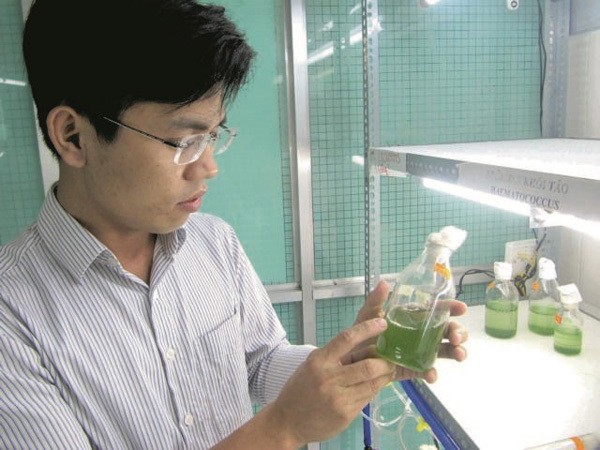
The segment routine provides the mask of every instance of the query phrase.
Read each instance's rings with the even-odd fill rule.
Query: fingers
[[[356,346],[361,343],[382,333],[387,326],[386,321],[381,318],[377,318],[364,321],[344,330],[335,337],[326,345],[321,350],[322,357],[338,365],[342,360],[347,359],[346,355]]]
[[[377,285],[374,290],[370,292],[366,299],[365,306],[372,309],[375,308],[381,308],[383,304],[387,298],[389,293],[389,285],[382,279]]]
[[[465,303],[457,300],[454,300],[450,301],[450,315],[453,316],[459,316],[464,315],[467,311],[468,307]]]
[[[467,358],[467,353],[466,348],[461,345],[468,340],[468,331],[459,323],[451,321],[447,325],[444,337],[445,341],[441,343],[437,356],[441,358],[446,358],[453,359],[460,362]]]
[[[368,319],[378,317],[383,317],[384,313],[383,306],[389,294],[389,286],[386,282],[382,280],[377,285],[374,290],[370,292],[366,299],[365,303],[358,312],[355,324]]]
[[[397,366],[395,371],[394,380],[398,381],[419,378],[423,379],[430,384],[435,382],[437,379],[437,370],[433,367],[427,370],[428,371],[418,372],[401,366]]]
[[[445,338],[453,345],[459,345],[467,341],[468,337],[468,332],[461,324],[456,322],[450,321],[447,326],[445,332]]]
[[[352,407],[358,410],[362,409],[367,403],[371,402],[378,392],[395,379],[391,376],[385,375],[369,381],[357,384],[349,388],[352,392],[352,397],[349,398]]]
[[[465,347],[461,346],[455,346],[448,343],[442,343],[438,352],[438,357],[442,358],[446,358],[453,359],[459,362],[465,360],[467,356],[467,351]]]
[[[438,379],[437,370],[433,368],[423,372],[417,372],[400,366],[396,366],[395,371],[391,379],[386,375],[380,377],[375,379],[370,382],[365,382],[357,384],[352,387],[353,391],[353,395],[357,395],[352,400],[359,406],[361,407],[372,400],[378,392],[391,382],[420,378],[430,384],[434,383]]]
[[[363,347],[353,351],[349,356],[347,364],[353,363],[369,358],[378,358],[379,356],[375,345],[370,345]]]
[[[396,372],[396,366],[389,362],[380,358],[369,358],[343,367],[338,374],[340,385],[346,387],[367,382],[373,383],[382,377],[387,377],[387,382],[393,380]]]

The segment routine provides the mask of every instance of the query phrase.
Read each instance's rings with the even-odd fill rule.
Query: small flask
[[[452,226],[442,228],[439,233],[431,233],[427,238],[424,250],[421,255],[400,272],[393,290],[389,297],[385,306],[385,315],[388,325],[387,330],[378,337],[377,350],[381,357],[394,363],[416,371],[424,371],[432,367],[441,343],[449,316],[449,301],[457,297],[449,262],[452,253],[460,247],[466,238],[468,232]]]
[[[556,326],[554,332],[554,348],[557,352],[568,355],[578,355],[581,351],[583,336],[583,318],[579,310],[578,305],[582,300],[579,290],[575,284],[569,284],[559,287],[561,306],[559,312],[556,316]]]
[[[548,336],[554,334],[555,322],[555,318],[560,306],[560,300],[558,288],[557,276],[554,263],[550,259],[544,258],[540,258],[538,264],[538,276],[532,284],[528,299],[529,304],[528,325],[529,330],[535,333]]]
[[[499,338],[511,338],[516,335],[518,322],[518,307],[519,293],[511,280],[512,274],[512,264],[504,262],[494,262],[494,269],[495,280],[489,284],[486,290],[485,323],[485,331],[488,335]]]

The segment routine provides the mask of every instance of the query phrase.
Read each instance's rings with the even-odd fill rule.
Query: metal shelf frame
[[[558,212],[575,216],[587,220],[600,221],[600,207],[595,199],[600,198],[600,140],[572,139],[530,139],[522,140],[455,144],[373,148],[369,150],[370,164],[376,167],[376,172],[382,175],[410,175],[454,184],[489,194],[522,202],[549,212]]]

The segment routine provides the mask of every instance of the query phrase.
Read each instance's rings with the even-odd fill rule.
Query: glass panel
[[[540,137],[540,83],[541,79],[539,38],[540,20],[537,2],[523,2],[517,12],[508,13],[503,2],[445,2],[426,8],[420,7],[417,1],[403,2],[379,1],[379,15],[383,30],[379,34],[379,89],[382,145],[401,145],[534,138]],[[469,231],[469,238],[453,258],[453,266],[472,266],[504,259],[504,242],[532,238],[527,219],[424,189],[415,179],[382,179],[382,272],[397,272],[418,254],[427,234],[451,223]],[[470,303],[482,303],[483,289],[470,288],[460,298]]]
[[[224,5],[229,16],[245,34],[250,44],[258,54],[250,81],[242,90],[228,113],[228,125],[238,129],[238,136],[228,151],[219,157],[219,176],[209,183],[209,192],[202,209],[223,218],[234,227],[251,261],[265,284],[294,282],[292,225],[289,162],[289,147],[287,137],[287,116],[283,34],[283,3],[278,1],[252,2],[237,0],[221,0],[213,3]]]
[[[362,276],[364,271],[364,218],[363,199],[364,193],[363,168],[352,163],[352,156],[364,154],[363,121],[361,14],[360,2],[344,0],[307,0],[306,5],[308,46],[310,109],[314,227],[315,279],[326,279],[357,276]]]

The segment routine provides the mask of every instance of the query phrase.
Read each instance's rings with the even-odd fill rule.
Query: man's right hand
[[[386,329],[385,319],[377,318],[359,323],[343,331],[323,347],[312,352],[307,359],[294,373],[283,388],[278,398],[268,407],[274,415],[272,425],[281,432],[288,433],[298,447],[310,442],[325,440],[336,435],[348,426],[366,404],[370,402],[379,390],[396,378],[396,366],[382,359],[371,356],[359,361],[352,361],[350,354],[360,343],[371,340]]]

